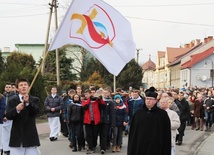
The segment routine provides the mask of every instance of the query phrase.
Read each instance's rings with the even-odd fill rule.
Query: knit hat
[[[117,94],[117,95],[114,96],[114,100],[118,99],[118,97],[121,101],[122,100],[121,96]]]
[[[158,94],[159,93],[154,92],[157,90],[153,87],[151,87],[145,91],[146,97],[152,97],[156,99]]]

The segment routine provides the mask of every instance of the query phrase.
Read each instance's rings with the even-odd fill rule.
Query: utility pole
[[[57,82],[57,86],[61,85],[60,84],[60,77],[59,74],[60,76],[59,62],[59,56],[58,49],[56,49],[56,70]],[[56,32],[58,28],[58,24],[57,11],[57,6],[58,8],[57,4],[57,0],[53,0],[54,2],[55,17],[55,28]]]
[[[43,60],[44,62],[42,66],[41,72],[44,77],[45,60],[44,58],[47,54],[48,50],[48,43],[50,30],[51,22],[53,11],[54,8],[55,16],[55,30],[59,29],[58,28],[58,24],[57,11],[57,0],[52,0],[51,4],[50,2],[49,4],[50,8],[49,17],[47,29],[46,36],[44,51]],[[58,87],[60,83],[60,79],[59,74],[60,76],[59,67],[59,58],[58,49],[56,49],[56,73],[57,81],[57,85]]]
[[[137,57],[136,61],[138,64],[139,60],[139,51],[143,49],[142,48],[138,48],[136,49],[137,53]]]

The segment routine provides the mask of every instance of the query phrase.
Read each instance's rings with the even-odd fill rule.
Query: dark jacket
[[[57,94],[53,99],[52,95],[50,95],[47,97],[46,98],[44,104],[45,107],[47,112],[47,117],[58,117],[60,114],[60,110],[62,110],[63,106],[63,98]],[[51,108],[55,108],[55,111],[53,112],[52,113]]]
[[[115,125],[115,115],[114,104],[111,98],[104,98],[103,100],[105,104],[101,104],[99,105],[100,109],[101,121],[101,123],[107,123],[111,125],[111,127],[114,127]]]
[[[6,107],[5,98],[1,93],[0,95],[0,124],[3,124],[3,119],[5,112]]]
[[[214,108],[214,98],[210,97],[207,97],[204,101],[206,111],[209,112],[213,112]],[[206,108],[209,107],[209,109]]]
[[[121,101],[119,104],[115,102],[114,101],[115,109],[116,122],[116,126],[123,126],[123,122],[128,122],[128,119],[127,112],[125,104]]]
[[[200,100],[196,99],[194,105],[194,117],[204,118],[205,114],[204,113],[204,106],[203,108],[204,101],[203,100],[199,101]]]
[[[40,145],[39,138],[36,126],[35,120],[36,116],[39,112],[39,98],[33,96],[29,96],[29,105],[24,107],[24,109],[18,113],[16,109],[16,106],[21,102],[18,95],[15,95],[17,96],[9,100],[8,105],[6,112],[6,116],[9,120],[13,120],[9,145],[11,147],[20,147],[21,145],[24,147],[29,147],[38,146]]]
[[[73,103],[68,105],[67,112],[67,120],[71,123],[83,123],[83,109],[81,103],[82,102],[75,102]]]
[[[136,111],[141,108],[142,108],[143,103],[144,105],[144,101],[140,96],[136,99],[132,98],[130,98],[128,102],[128,106],[129,110],[127,111],[129,111],[129,115],[130,119],[130,121]]]
[[[180,121],[183,122],[187,121],[188,120],[190,116],[190,112],[189,105],[185,98],[183,98],[180,102],[181,105],[179,109],[180,109]]]
[[[143,107],[136,112],[133,117],[130,126],[128,142],[128,150],[127,155],[171,155],[171,129],[170,120],[166,111],[161,109],[156,106],[155,106],[149,110],[144,103]]]
[[[68,97],[62,102],[64,102],[63,107],[63,119],[66,120],[67,120],[68,117],[67,116],[68,109],[69,105],[73,103],[73,100],[69,97]]]

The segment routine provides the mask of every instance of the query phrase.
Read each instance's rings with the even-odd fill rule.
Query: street
[[[69,143],[69,142],[66,137],[65,137],[61,135],[59,136],[57,141],[51,142],[49,139],[48,128],[47,124],[41,124],[39,129],[38,127],[38,130],[40,135],[40,139],[41,145],[39,148],[40,151],[42,155],[57,155],[61,154],[65,155],[76,154],[81,155],[86,154],[86,150],[82,150],[81,152],[72,152],[72,149],[68,147]],[[212,132],[208,133],[208,132],[191,130],[189,126],[187,126],[184,137],[183,144],[180,146],[176,146],[176,155],[194,155],[194,153],[200,151],[196,149],[198,149],[201,143],[208,137],[212,134]],[[123,146],[121,150],[121,152],[115,154],[120,155],[125,155],[127,150],[127,144],[128,136],[124,136],[123,139]],[[99,148],[97,146],[97,149],[95,153],[93,154],[100,154]],[[110,148],[109,150],[107,150],[105,154],[109,154],[112,153]]]

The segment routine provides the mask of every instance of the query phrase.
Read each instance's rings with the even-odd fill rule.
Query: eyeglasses
[[[146,97],[146,100],[157,100],[154,98],[150,98]]]

